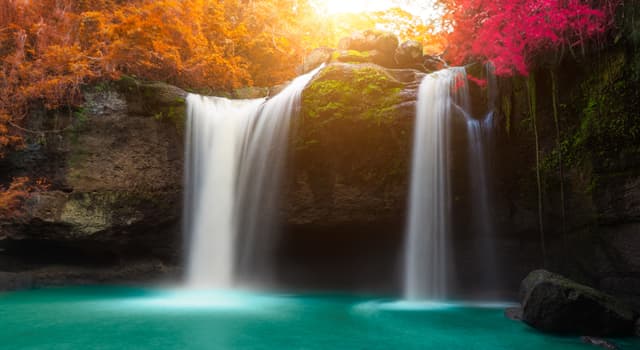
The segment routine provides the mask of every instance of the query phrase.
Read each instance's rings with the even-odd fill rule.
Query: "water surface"
[[[387,300],[337,295],[284,295],[213,291],[207,292],[110,287],[52,289],[0,294],[0,343],[2,349],[287,349],[325,350],[330,349],[446,349],[450,350],[527,349],[595,349],[574,337],[558,337],[543,335],[520,323],[503,318],[503,305],[485,304],[396,302]],[[623,349],[640,349],[640,341],[633,339],[614,340]]]

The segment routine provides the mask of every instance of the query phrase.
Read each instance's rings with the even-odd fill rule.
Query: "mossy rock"
[[[402,106],[403,100],[402,90],[405,85],[397,80],[383,68],[374,64],[358,64],[332,63],[322,70],[307,86],[302,94],[301,118],[295,135],[296,165],[298,174],[306,174],[315,198],[331,208],[336,184],[345,185],[364,196],[382,196],[386,188],[404,186],[407,172],[413,118],[407,118]]]
[[[171,122],[181,131],[184,126],[184,119],[186,108],[185,100],[187,95],[187,92],[175,86],[161,82],[144,82],[128,76],[124,76],[116,83],[117,89],[126,97],[128,113],[133,114],[151,116],[159,120]]]
[[[373,58],[373,53],[370,51],[345,50],[340,50],[332,53],[331,57],[331,61],[335,62],[352,63],[373,63],[372,56]]]
[[[392,55],[386,54],[378,50],[361,51],[353,50],[340,50],[334,52],[331,57],[331,62],[354,63],[371,63],[379,65],[385,67],[395,67],[395,62]]]
[[[364,51],[377,50],[386,54],[393,55],[399,43],[399,41],[396,35],[392,33],[379,30],[366,30],[352,33],[349,37],[342,38],[339,43],[339,49],[344,50],[349,50]]]
[[[303,118],[322,118],[322,123],[326,124],[333,120],[345,118],[366,120],[378,124],[390,121],[392,116],[392,111],[399,101],[399,94],[404,84],[396,80],[382,68],[376,65],[370,64],[353,65],[353,64],[334,63],[326,67],[312,80],[303,93]]]

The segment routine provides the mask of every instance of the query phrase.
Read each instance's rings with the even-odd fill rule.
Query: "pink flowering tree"
[[[598,6],[593,6],[582,0],[444,0],[449,9],[449,19],[453,29],[449,37],[450,49],[447,56],[456,65],[468,61],[491,61],[496,68],[496,73],[501,76],[517,74],[526,76],[538,56],[552,51],[565,49],[570,51],[583,46],[589,40],[605,32],[609,24],[618,1],[607,0]]]
[[[541,154],[537,122],[535,77],[529,72],[546,64],[551,74],[552,88],[552,101],[558,151],[558,159],[561,188],[560,193],[562,205],[562,233],[565,234],[564,191],[563,181],[562,154],[560,150],[560,133],[558,117],[557,79],[555,69],[564,52],[574,52],[578,49],[583,50],[586,44],[604,33],[612,23],[613,16],[620,0],[597,0],[593,2],[578,0],[441,0],[449,7],[448,19],[452,30],[448,38],[449,46],[448,58],[452,63],[460,65],[469,62],[492,62],[498,76],[510,76],[515,75],[528,76],[527,84],[529,101],[529,111],[535,143],[536,178],[538,199],[538,222],[543,261],[546,263],[545,235],[543,225],[542,182],[540,168]],[[545,58],[549,56],[553,57],[551,63]],[[474,79],[480,86],[484,85],[478,79]]]

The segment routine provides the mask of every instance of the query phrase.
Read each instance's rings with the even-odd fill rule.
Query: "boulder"
[[[340,39],[338,47],[342,50],[353,50],[362,51],[377,50],[383,53],[390,54],[394,54],[399,42],[397,36],[391,33],[377,30],[367,30],[365,31],[355,32],[351,34],[351,36]]]
[[[530,273],[522,283],[520,294],[522,299],[523,321],[533,327],[546,332],[577,334],[593,336],[623,336],[633,334],[634,324],[636,315],[630,306],[611,296],[553,273],[543,270],[537,270]]]
[[[386,67],[390,67],[394,65],[394,62],[388,54],[385,54],[378,50],[363,51],[349,50],[338,50],[333,55],[333,60],[338,62],[349,63],[373,63],[382,66]]]
[[[331,58],[333,53],[334,53],[335,49],[322,47],[323,48],[317,48],[312,51],[304,59],[303,64],[298,67],[297,72],[299,74],[304,74],[316,68],[323,63],[327,63]]]
[[[423,55],[423,48],[422,44],[416,41],[409,40],[404,42],[398,46],[395,52],[395,60],[398,65],[402,67],[411,67],[422,66],[424,60]]]
[[[351,51],[370,52],[362,55],[368,56],[368,60],[352,61],[349,62],[372,62],[387,67],[391,67],[395,66],[395,61],[394,56],[399,43],[398,39],[394,34],[386,32],[373,30],[369,30],[361,32],[354,32],[351,36],[341,39],[338,46],[341,51]]]

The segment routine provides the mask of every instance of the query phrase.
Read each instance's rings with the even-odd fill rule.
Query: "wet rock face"
[[[120,86],[100,86],[85,93],[86,104],[73,118],[62,119],[64,132],[52,134],[45,140],[26,139],[31,146],[3,161],[0,166],[8,176],[45,177],[51,184],[47,191],[35,194],[25,203],[24,216],[3,222],[0,228],[0,271],[12,269],[14,273],[26,273],[42,265],[57,264],[62,257],[54,252],[59,250],[70,256],[82,256],[86,250],[114,257],[109,263],[119,264],[123,261],[152,258],[167,263],[176,262],[180,251],[180,229],[183,144],[182,125],[184,118],[184,91],[165,84],[142,84],[132,81]],[[92,258],[82,258],[70,265],[69,271],[73,271],[76,265],[86,265]],[[36,246],[44,247],[41,251],[30,253],[27,247]],[[4,286],[0,282],[0,289],[21,283],[7,282]],[[40,275],[38,281],[45,285],[46,275]],[[42,130],[49,129],[49,125],[40,125]],[[60,279],[62,274],[58,271],[56,279]],[[91,276],[86,270],[83,275]]]
[[[287,210],[286,222],[295,225],[316,225],[328,227],[353,223],[398,222],[401,228],[407,190],[407,183],[415,104],[415,92],[420,73],[410,70],[392,71],[373,64],[355,64],[335,63],[328,66],[315,77],[303,92],[303,102],[300,119],[293,139],[294,154],[289,178],[290,184],[285,201]]]
[[[522,309],[522,318],[524,322],[539,330],[547,332],[577,334],[593,336],[625,336],[632,335],[634,331],[634,323],[638,316],[628,305],[613,297],[555,274],[542,270],[531,272],[521,285]]]

